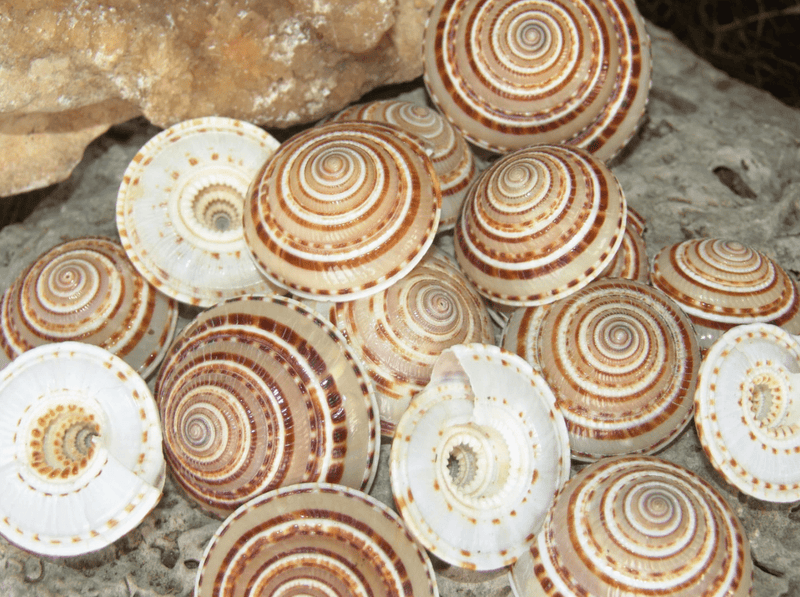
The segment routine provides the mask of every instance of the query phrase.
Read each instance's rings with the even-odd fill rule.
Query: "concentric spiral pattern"
[[[71,340],[97,345],[120,357],[144,377],[150,375],[160,363],[172,339],[177,321],[177,303],[156,291],[133,267],[118,243],[102,237],[85,237],[63,243],[44,253],[22,272],[3,295],[0,307],[0,365],[4,365],[23,352],[42,344]]]
[[[243,595],[267,595],[285,597],[297,595],[366,597],[382,595],[402,597],[434,597],[438,594],[432,567],[426,554],[412,539],[403,523],[394,512],[367,494],[341,486],[323,483],[307,483],[275,490],[252,500],[233,513],[216,532],[205,551],[198,574],[195,591],[196,597],[233,597]]]
[[[360,364],[335,328],[296,300],[256,296],[226,301],[199,315],[176,340],[165,359],[157,381],[156,395],[161,411],[166,457],[174,476],[190,498],[215,515],[224,517],[252,497],[283,485],[311,481],[332,482],[367,490],[375,475],[379,442],[376,399]]]
[[[633,281],[604,278],[593,282],[577,293],[550,305],[516,310],[504,331],[503,347],[522,356],[542,373],[553,391],[568,428],[573,458],[591,461],[607,456],[636,453],[652,453],[666,446],[692,420],[695,380],[700,364],[699,350],[689,320],[674,303],[660,291]]]
[[[537,305],[551,302],[578,290],[600,275],[612,260],[622,241],[626,218],[626,202],[621,188],[612,172],[601,162],[581,150],[555,146],[539,146],[518,150],[500,159],[482,173],[470,190],[455,230],[455,246],[457,259],[465,273],[483,296],[497,303],[514,306]]]
[[[748,540],[740,522],[733,511],[712,487],[697,475],[679,466],[650,457],[621,457],[602,460],[585,468],[569,481],[558,496],[534,545],[512,568],[511,578],[517,595],[526,597],[605,595],[632,597],[647,595],[668,595],[672,597],[746,597],[751,594],[753,568]]]
[[[414,537],[436,556],[451,564],[468,569],[492,570],[512,564],[530,545],[543,522],[554,497],[569,476],[569,448],[566,428],[547,383],[524,360],[493,345],[471,344],[446,348],[435,364],[429,385],[416,395],[398,424],[391,452],[391,488],[397,508]]]
[[[644,230],[644,220],[629,207],[628,208],[626,224],[622,242],[612,261],[600,275],[604,277],[629,279],[649,285],[650,279],[650,267],[646,250],[646,245],[642,235]]]
[[[339,121],[366,120],[394,125],[408,133],[418,140],[430,157],[441,186],[442,198],[442,211],[438,231],[453,229],[468,187],[477,174],[477,169],[472,152],[461,133],[436,111],[422,105],[398,100],[381,100],[373,102],[352,106],[335,115],[332,120]]]
[[[708,238],[687,240],[664,248],[655,256],[651,271],[652,283],[676,301],[692,320],[702,349],[707,350],[720,335],[735,325],[758,322],[766,322],[783,327],[792,334],[800,334],[800,296],[795,283],[781,267],[767,256],[744,244],[733,240]]]
[[[270,280],[304,298],[339,301],[356,299],[379,291],[406,275],[422,257],[435,236],[441,212],[441,192],[431,161],[417,143],[396,127],[375,123],[333,122],[301,133],[284,143],[272,159],[266,163],[253,182],[244,216],[245,236],[256,262]]]
[[[336,324],[364,363],[375,388],[380,412],[382,434],[392,438],[397,423],[414,395],[428,383],[435,360],[444,349],[454,345],[475,342],[492,344],[494,336],[488,312],[481,298],[451,259],[439,250],[431,250],[409,274],[382,292],[362,299],[336,304],[334,316]]]
[[[227,298],[273,290],[249,258],[241,223],[247,189],[258,170],[278,147],[278,142],[257,126],[230,118],[209,117],[189,120],[173,125],[148,141],[135,156],[124,173],[117,200],[117,226],[125,251],[140,273],[164,293],[182,302],[207,307]]]
[[[610,159],[629,140],[645,110],[650,83],[651,65],[649,40],[635,4],[628,0],[582,0],[575,2],[556,0],[439,0],[431,11],[424,37],[424,70],[426,87],[437,106],[471,142],[498,153],[536,144],[565,143],[588,150],[604,161]]]
[[[798,338],[771,324],[757,323],[735,327],[721,336],[708,352],[703,362],[695,394],[695,422],[704,451],[713,465],[728,482],[744,493],[765,501],[790,502],[800,500],[800,344]]]

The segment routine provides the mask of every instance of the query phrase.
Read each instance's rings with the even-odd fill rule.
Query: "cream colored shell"
[[[612,261],[600,275],[602,277],[631,279],[646,284],[650,283],[650,265],[648,259],[646,245],[643,235],[645,227],[645,220],[628,205],[626,224],[622,242]]]

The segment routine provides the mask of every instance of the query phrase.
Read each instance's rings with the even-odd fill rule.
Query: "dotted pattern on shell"
[[[622,241],[626,218],[626,201],[617,179],[604,164],[583,151],[560,146],[538,146],[518,150],[500,159],[482,173],[470,189],[455,230],[454,240],[457,259],[464,272],[484,297],[496,303],[513,306],[540,305],[554,301],[578,290],[600,275],[613,259]]]
[[[160,363],[172,339],[177,321],[178,310],[176,302],[157,291],[133,268],[121,246],[112,240],[100,237],[85,237],[65,242],[45,252],[20,274],[3,295],[0,311],[0,367],[32,347],[48,343],[72,340],[97,345],[120,357],[144,377],[149,376]]]
[[[320,483],[295,485],[273,491],[252,500],[228,517],[212,538],[205,550],[198,573],[195,589],[196,597],[231,597],[241,595],[293,595],[297,594],[366,596],[375,595],[434,597],[438,595],[433,569],[426,554],[414,541],[397,515],[371,496],[342,486]]]
[[[463,135],[435,110],[419,104],[397,100],[381,100],[373,102],[350,106],[333,117],[330,121],[345,121],[362,120],[386,123],[396,126],[412,136],[430,157],[441,186],[442,198],[442,211],[438,231],[450,230],[454,227],[469,185],[477,174],[477,168],[473,154]]]
[[[156,396],[160,407],[167,461],[177,482],[191,499],[216,516],[224,517],[252,497],[284,485],[303,482],[325,481],[367,490],[375,476],[379,443],[377,402],[361,365],[334,326],[295,300],[254,296],[228,300],[200,314],[176,339],[164,361],[156,385]]]
[[[146,279],[164,293],[182,302],[207,307],[226,299],[247,294],[273,292],[273,288],[250,260],[242,229],[242,215],[249,185],[261,166],[276,150],[278,142],[259,127],[242,121],[220,117],[207,117],[180,122],[166,129],[148,141],[134,157],[123,175],[116,206],[117,227],[125,250],[134,265]]]
[[[515,310],[503,332],[503,347],[523,357],[542,373],[553,391],[568,428],[572,457],[579,460],[592,461],[607,456],[638,453],[652,454],[674,440],[692,419],[695,381],[700,365],[699,350],[689,318],[661,291],[634,281],[604,278],[594,281],[573,295],[549,305]]]
[[[771,324],[757,323],[738,326],[723,334],[711,348],[703,361],[695,394],[695,422],[703,449],[714,468],[733,486],[748,495],[770,502],[792,502],[800,500],[800,384],[800,344],[796,337]]]
[[[271,281],[303,298],[336,301],[352,300],[376,293],[406,275],[422,258],[435,236],[441,212],[441,192],[431,161],[417,143],[396,127],[375,123],[334,122],[307,130],[286,141],[255,177],[244,216],[245,238],[257,264]]]
[[[582,0],[574,2],[559,0],[439,0],[430,13],[424,36],[424,81],[434,103],[473,144],[501,153],[531,145],[565,143],[588,150],[602,160],[609,160],[629,141],[645,111],[651,76],[650,44],[641,15],[631,0]]]
[[[675,597],[717,596],[746,597],[751,594],[753,569],[749,543],[742,525],[730,507],[710,485],[694,473],[665,461],[641,456],[604,459],[585,468],[569,481],[558,496],[534,545],[513,567],[510,576],[516,594],[538,597],[557,594],[566,597],[590,595],[668,595]]]

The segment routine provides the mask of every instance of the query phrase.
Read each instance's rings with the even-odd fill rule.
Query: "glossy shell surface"
[[[154,285],[166,294],[182,302],[207,307],[227,298],[274,290],[250,260],[242,229],[242,217],[247,189],[261,166],[276,150],[278,142],[260,128],[246,122],[220,117],[206,117],[181,122],[161,132],[145,144],[133,159],[124,173],[117,200],[117,226],[125,250],[136,268]]]
[[[632,135],[645,110],[650,83],[651,65],[649,41],[642,18],[632,0],[581,0],[573,2],[554,0],[439,0],[431,11],[424,36],[424,74],[426,86],[438,107],[473,143],[499,153],[534,144],[566,143],[589,150],[602,160],[610,160]]]
[[[622,242],[612,261],[601,274],[602,277],[631,279],[646,284],[650,283],[650,266],[647,254],[645,241],[643,236],[644,226],[644,220],[629,207],[628,208],[626,224]]]
[[[695,396],[695,422],[703,448],[712,464],[729,483],[744,493],[762,500],[774,502],[791,502],[800,500],[800,344],[797,337],[774,325],[758,323],[735,327],[724,334],[711,348],[704,359]]]
[[[603,163],[582,151],[560,146],[539,146],[518,150],[501,158],[481,174],[468,193],[463,210],[455,229],[455,249],[459,265],[484,297],[500,305],[523,306],[549,303],[578,290],[600,275],[611,262],[623,239],[627,210],[624,195],[615,176]]]
[[[438,595],[432,567],[426,554],[412,539],[405,526],[396,514],[369,495],[339,485],[310,483],[278,489],[248,502],[230,516],[217,531],[205,550],[198,574],[195,593],[196,597],[231,597],[243,595],[350,595],[357,597],[384,595],[434,597]]]
[[[160,363],[173,337],[178,315],[177,303],[159,292],[140,275],[131,264],[119,243],[100,237],[86,237],[65,242],[44,253],[19,275],[3,295],[0,307],[0,365],[6,364],[21,353],[42,344],[72,340],[97,345],[120,357],[144,377],[148,377]]]
[[[730,507],[712,487],[697,475],[679,466],[655,458],[639,456],[604,459],[585,468],[569,481],[558,496],[534,545],[512,568],[511,579],[516,596],[537,597],[558,594],[564,597],[595,596],[638,597],[649,595],[669,595],[673,597],[746,597],[751,594],[753,567],[748,539],[740,522]]]
[[[394,126],[361,121],[325,124],[298,134],[283,144],[273,158],[265,164],[253,182],[244,216],[245,237],[258,266],[271,281],[301,297],[313,300],[344,301],[374,294],[406,275],[421,259],[433,241],[441,215],[441,192],[431,160],[415,141]]]
[[[308,481],[326,481],[368,490],[376,472],[379,443],[378,414],[374,393],[360,363],[334,326],[297,301],[273,296],[256,296],[228,300],[200,314],[177,338],[165,359],[157,381],[156,394],[162,416],[166,459],[175,478],[188,496],[221,519],[252,497],[281,486]]]
[[[75,342],[63,342],[37,347],[21,355],[0,373],[0,475],[0,533],[13,543],[29,551],[48,556],[75,556],[105,547],[138,525],[159,501],[165,478],[165,469],[157,407],[144,380],[125,362],[99,347]]]
[[[391,487],[398,510],[414,536],[435,556],[453,565],[474,570],[491,570],[512,564],[528,548],[542,524],[555,495],[569,476],[569,448],[566,427],[545,380],[519,357],[492,345],[473,344],[455,346],[444,351],[435,365],[428,387],[416,395],[398,424],[391,452]]]
[[[572,458],[588,461],[612,455],[656,452],[675,439],[692,419],[695,381],[700,365],[699,349],[689,320],[679,307],[662,292],[640,283],[621,279],[602,278],[591,283],[573,295],[549,305],[515,310],[504,331],[503,347],[522,356],[543,375],[552,389],[569,430]]]

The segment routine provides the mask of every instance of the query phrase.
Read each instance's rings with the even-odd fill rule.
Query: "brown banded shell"
[[[557,146],[538,146],[518,150],[501,158],[481,174],[470,190],[455,230],[455,250],[460,266],[482,295],[496,304],[514,306],[537,305],[554,301],[578,290],[600,275],[612,260],[622,241],[626,218],[626,202],[616,177],[603,163],[581,150]]]
[[[688,240],[665,247],[655,256],[651,271],[652,284],[676,301],[692,320],[702,350],[706,351],[721,334],[736,325],[758,322],[770,323],[783,327],[791,334],[800,334],[800,294],[795,283],[782,267],[767,256],[747,245],[733,240],[708,238]]]
[[[565,597],[582,597],[588,595],[630,597],[665,595],[672,597],[722,596],[745,597],[751,595],[753,568],[749,542],[742,525],[734,512],[712,486],[696,474],[677,465],[651,457],[629,456],[603,459],[583,469],[567,483],[559,494],[535,543],[512,567],[511,580],[516,596],[539,597],[558,595]]]
[[[650,280],[650,266],[647,255],[645,242],[643,236],[645,226],[642,217],[632,209],[628,207],[626,224],[622,242],[612,261],[600,275],[604,277],[628,279],[648,284]]]
[[[692,419],[695,381],[700,364],[699,350],[689,319],[664,293],[646,285],[628,280],[604,278],[594,281],[573,295],[549,305],[515,310],[504,331],[503,347],[523,357],[542,373],[553,391],[568,428],[573,459],[592,461],[607,456],[658,451],[674,440]]]
[[[419,145],[396,127],[368,122],[334,122],[307,130],[286,141],[255,177],[244,216],[245,237],[257,264],[271,281],[303,298],[334,301],[352,300],[380,291],[405,275],[419,262],[434,239],[441,213],[441,192],[431,161]]]
[[[135,156],[124,173],[117,200],[117,226],[125,251],[140,273],[164,293],[182,302],[207,307],[225,299],[252,293],[268,293],[274,290],[250,260],[241,225],[247,189],[258,170],[278,147],[278,142],[259,127],[242,121],[220,117],[207,117],[183,121],[166,129],[148,141]]]
[[[456,344],[493,342],[494,334],[487,310],[481,298],[451,259],[439,250],[432,250],[408,275],[383,291],[365,298],[336,304],[333,315],[336,323],[364,364],[376,391],[380,414],[382,435],[392,438],[397,423],[414,395],[428,384],[434,363],[443,350]]]
[[[20,274],[3,295],[0,310],[0,365],[4,365],[25,351],[42,344],[72,340],[100,346],[123,359],[143,377],[149,376],[161,362],[174,333],[178,312],[176,302],[160,293],[137,272],[118,243],[102,237],[87,237],[67,241],[45,252]]]
[[[222,518],[251,498],[283,485],[314,481],[332,482],[367,490],[376,474],[379,437],[375,396],[360,363],[337,330],[327,321],[297,301],[273,296],[254,296],[226,301],[200,314],[177,338],[166,357],[157,381],[156,396],[161,410],[166,459],[177,482],[196,503]]]
[[[472,152],[461,133],[436,111],[423,105],[397,100],[380,100],[349,107],[333,117],[333,121],[345,121],[362,120],[387,123],[396,126],[413,136],[430,156],[441,186],[442,198],[442,212],[438,231],[453,229],[468,187],[477,174],[477,169]]]
[[[305,483],[275,490],[250,501],[227,518],[206,547],[198,573],[195,589],[195,597],[237,597],[241,595],[286,595],[352,596],[387,595],[402,597],[436,597],[438,593],[432,567],[426,554],[414,541],[398,516],[387,507],[368,495],[343,486],[321,483]]]
[[[573,2],[550,0],[439,0],[430,13],[424,37],[424,78],[430,94],[437,106],[470,141],[487,149],[501,153],[529,145],[565,143],[588,150],[602,160],[610,160],[631,137],[645,110],[651,75],[650,43],[641,16],[632,0],[581,0]]]

